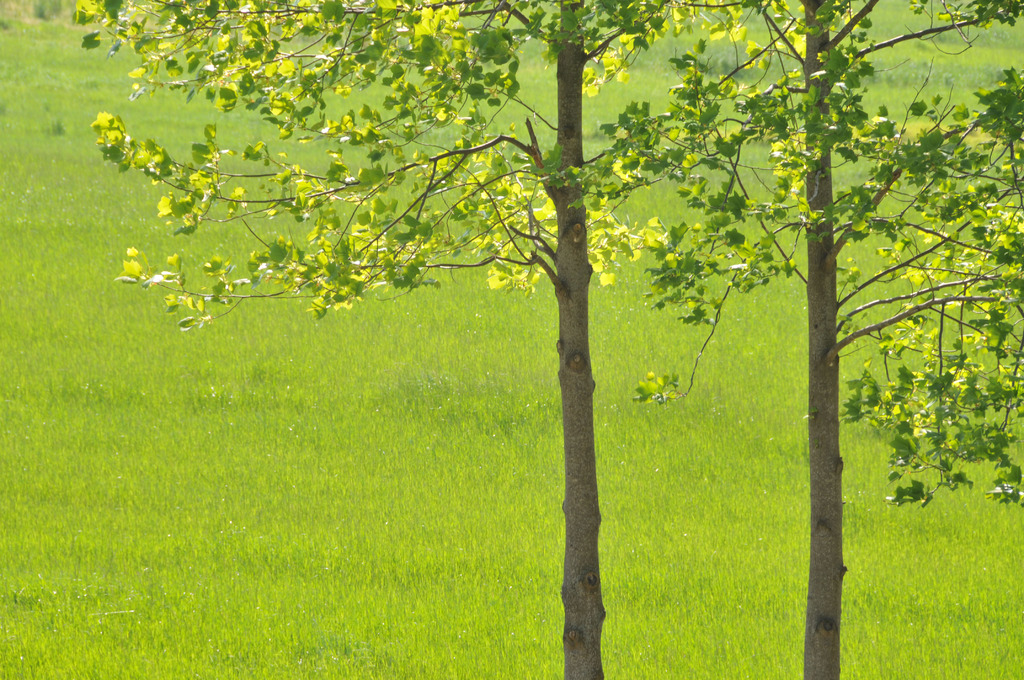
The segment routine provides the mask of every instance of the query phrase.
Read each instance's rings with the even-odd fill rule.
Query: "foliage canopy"
[[[591,64],[584,73],[584,86],[593,93],[610,78],[623,78],[628,63],[666,28],[660,2],[608,2],[571,11],[546,2],[491,3],[311,2],[105,3],[81,0],[75,17],[80,23],[104,22],[112,32],[111,52],[129,45],[142,59],[135,96],[163,88],[206,97],[219,111],[252,110],[275,127],[279,138],[322,144],[326,158],[312,168],[275,151],[270,140],[255,140],[240,151],[221,147],[213,124],[187,157],[175,157],[159,141],[133,138],[121,117],[102,112],[93,125],[106,158],[125,169],[137,169],[170,189],[159,205],[160,216],[179,222],[178,232],[193,233],[205,221],[287,216],[306,226],[306,239],[264,238],[247,263],[247,274],[240,278],[225,259],[211,258],[203,267],[209,284],[194,289],[187,286],[178,258],[159,271],[134,258],[127,263],[121,280],[176,287],[166,304],[193,310],[180,323],[185,329],[210,320],[217,305],[264,295],[297,294],[308,297],[314,314],[346,306],[380,285],[403,290],[434,283],[433,269],[488,265],[490,287],[532,289],[543,271],[553,275],[554,207],[543,189],[582,182],[591,213],[589,243],[592,263],[606,284],[615,279],[608,269],[615,257],[635,257],[641,238],[615,219],[611,209],[620,196],[622,170],[601,153],[579,168],[563,168],[559,144],[542,145],[555,130],[549,98],[522,89],[518,74],[524,57],[554,63],[566,34],[580,34]],[[98,31],[84,39],[87,47],[99,45]]]
[[[706,40],[672,62],[680,77],[669,116],[622,115],[612,132],[620,138],[655,135],[664,141],[664,153],[642,158],[649,177],[669,176],[679,184],[679,195],[706,219],[670,227],[653,273],[656,304],[676,306],[685,322],[714,325],[731,290],[749,291],[781,276],[807,278],[797,247],[814,236],[812,225],[826,224],[835,241],[828,258],[838,274],[838,341],[828,354],[833,360],[871,339],[871,349],[858,378],[851,381],[842,416],[849,421],[866,420],[892,433],[891,480],[898,483],[892,502],[929,502],[938,489],[972,484],[969,463],[993,462],[996,475],[986,495],[1002,502],[1024,504],[1021,467],[1012,457],[1016,420],[1024,410],[1024,307],[1024,198],[1023,189],[1024,79],[1015,67],[975,93],[975,104],[958,101],[925,78],[910,105],[869,108],[864,101],[874,82],[876,53],[947,34],[960,37],[966,50],[979,32],[997,24],[1015,24],[1022,4],[982,1],[908,4],[924,26],[895,36],[877,36],[869,17],[878,0],[863,3],[826,2],[797,14],[785,2],[744,2],[710,16],[710,40],[732,37],[747,46],[724,70],[711,61]],[[640,389],[642,398],[664,400],[678,394],[678,378],[650,376]],[[814,207],[815,187],[807,184],[823,166],[838,180],[835,199]],[[819,66],[808,81],[804,70],[807,41],[814,35],[827,35]]]

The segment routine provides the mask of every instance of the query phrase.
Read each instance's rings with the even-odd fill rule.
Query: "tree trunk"
[[[587,215],[579,182],[574,179],[548,188],[555,205],[558,224],[558,241],[555,263],[559,282],[556,286],[559,314],[559,377],[562,405],[565,470],[565,499],[563,505],[566,527],[563,581],[561,592],[565,615],[563,634],[564,676],[567,680],[594,680],[603,678],[600,645],[604,616],[598,553],[598,537],[601,518],[599,509],[593,419],[593,394],[595,386],[590,362],[588,293],[592,273],[587,247]],[[557,64],[558,143],[561,148],[563,170],[582,167],[583,162],[582,135],[582,106],[583,70],[586,58],[582,43],[571,37],[562,45]]]
[[[845,570],[842,553],[842,461],[839,445],[839,359],[831,361],[827,358],[837,339],[837,316],[836,259],[833,224],[821,218],[808,227],[807,251],[808,257],[807,302],[809,339],[808,354],[809,361],[808,384],[809,415],[808,419],[811,521],[808,592],[805,632],[804,680],[838,680],[840,676],[840,644],[842,583]],[[809,153],[821,161],[807,176],[806,194],[811,211],[821,211],[834,203],[830,149],[810,147]],[[817,122],[809,115],[808,127],[824,125],[829,115],[827,100],[829,85],[823,78],[812,76],[821,70],[820,52],[829,39],[828,31],[821,30],[817,35],[807,35],[807,50],[804,66],[805,78],[809,88],[818,88],[818,110],[822,118]],[[819,0],[806,0],[805,8],[808,25],[813,28]]]

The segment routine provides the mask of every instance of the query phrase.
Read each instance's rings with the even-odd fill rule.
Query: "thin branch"
[[[1000,280],[1001,275],[991,274],[966,279],[938,284],[928,288],[901,295],[875,300],[864,304],[854,309],[846,316],[850,318],[867,310],[877,306],[891,304],[916,298],[922,296],[932,294],[943,289],[957,287],[966,288],[971,285],[986,281]]]
[[[912,263],[932,253],[946,243],[946,241],[941,241],[924,250],[917,253],[908,259],[893,265],[879,272],[858,286],[838,303],[840,307],[872,284],[902,269],[910,268]],[[956,230],[957,234],[969,225],[966,223]]]
[[[454,263],[450,262],[446,263],[428,264],[422,265],[423,269],[431,269],[450,270],[480,268],[489,265],[501,259],[496,255],[492,255],[478,261],[467,263]]]
[[[436,162],[452,156],[464,155],[468,155],[489,149],[502,143],[508,143],[524,152],[529,154],[531,150],[529,146],[512,136],[502,134],[490,140],[473,147],[469,147],[462,149],[453,149],[437,155],[428,159],[432,162]],[[423,163],[414,162],[406,165],[399,169],[388,173],[389,177],[399,174]]]
[[[153,285],[178,293],[207,300],[215,298],[226,300],[273,299],[311,299],[318,296],[311,294],[299,294],[292,290],[283,290],[272,293],[223,293],[218,295],[208,292],[199,292],[171,283],[161,283]],[[222,314],[212,317],[217,319],[235,308],[233,305]]]
[[[896,315],[872,325],[865,327],[846,336],[829,350],[825,358],[827,363],[831,364],[837,360],[840,351],[859,338],[884,329],[937,305],[944,306],[951,303],[984,302],[992,302],[998,299],[990,296],[952,296],[945,298],[936,298],[913,306]]]
[[[479,12],[489,14],[481,26],[484,30],[488,29],[498,13],[508,8],[509,7],[508,0],[502,0],[496,4],[494,8],[490,10],[480,10]],[[461,15],[466,16],[475,14],[478,12],[465,12]]]
[[[1005,410],[1003,426],[1004,431],[1007,428],[1013,407],[1009,396],[1008,395]],[[1015,363],[1012,376],[1015,381],[1020,373],[1022,362],[1018,360]],[[1024,336],[1023,334],[1020,345],[1018,348],[1018,355],[1024,351]],[[1019,305],[1014,305],[1020,315],[1024,318],[1024,309]]]
[[[899,167],[885,186],[880,188],[872,199],[872,204],[877,208],[899,178],[902,175],[903,169]],[[834,245],[827,258],[827,262],[830,266],[834,266],[838,259],[838,255],[847,242],[845,235],[841,235]]]
[[[240,218],[243,224],[252,236],[258,241],[265,247],[269,249],[270,246],[253,230],[244,218]]]
[[[971,45],[971,41],[963,31],[958,27],[957,30],[964,42],[969,46]],[[942,0],[942,6],[952,18],[953,12],[949,8],[947,4],[946,0]]]
[[[877,4],[879,0],[869,0],[861,10],[855,15],[851,19],[839,32],[821,48],[822,52],[830,51],[840,44],[852,31],[874,8]]]
[[[716,311],[710,332],[701,346],[694,360],[688,386],[686,391],[679,396],[686,397],[692,390],[699,364],[705,351],[717,330],[724,305],[730,293],[733,288],[733,284],[739,274],[733,276],[728,286]]]
[[[596,47],[585,55],[585,61],[589,61],[602,54],[611,44],[617,38],[622,35],[622,31],[618,31],[609,36]]]
[[[534,213],[532,205],[528,203],[525,207],[527,214],[528,222],[530,226],[530,238],[537,246],[545,254],[553,259],[555,258],[555,251],[547,241],[541,234],[541,230],[540,225]]]
[[[510,99],[531,113],[534,117],[540,121],[552,131],[557,131],[557,126],[549,121],[535,108],[531,106],[521,99],[518,95],[514,95]]]
[[[944,355],[943,351],[944,341],[945,319],[946,320],[945,305],[942,305],[939,310],[939,326],[936,352],[938,356],[939,365],[938,370],[939,376],[943,375],[944,363]]]
[[[968,243],[963,242],[937,231],[930,229],[918,224],[909,224],[908,227],[916,231],[933,236],[940,239],[942,243],[955,245],[965,250],[973,250],[988,255],[994,255],[992,251],[982,247]]]
[[[733,169],[732,178],[739,186],[740,190],[747,199],[750,199],[750,194],[746,188],[740,175],[737,166],[739,155],[742,149],[742,144],[737,151],[736,159],[729,159]],[[792,255],[786,253],[783,247],[774,236],[775,234],[771,232],[763,219],[759,217],[758,222],[765,234],[773,237],[772,242],[787,263],[793,259]],[[807,280],[798,267],[794,267],[793,272],[806,284]],[[729,189],[731,192],[731,184]]]
[[[786,45],[789,49],[792,56],[799,61],[802,61],[803,57],[799,51],[785,35],[785,31],[781,29],[770,15],[766,12],[763,16],[766,21],[770,24],[770,30],[773,29],[777,33],[779,37]],[[791,21],[787,25],[788,29],[796,19],[791,17]]]
[[[545,272],[555,289],[557,296],[561,298],[568,298],[569,294],[566,286],[550,263],[535,251],[532,262],[538,265]]]
[[[767,52],[773,49],[778,41],[784,38],[784,33],[781,33],[767,45],[744,62],[735,67],[731,72],[719,78],[719,82],[724,82],[732,79],[738,73],[745,69],[763,56]],[[787,24],[783,31],[788,30],[795,23],[796,19],[792,19]],[[776,84],[772,84],[763,94],[768,95],[774,88]]]
[[[531,122],[528,117],[526,120],[526,125],[531,142],[529,147],[526,152],[533,160],[538,169],[543,170],[543,164],[542,155],[540,151],[538,140]]]
[[[936,35],[953,30],[961,31],[961,27],[977,25],[982,21],[978,18],[960,22],[955,22],[949,25],[934,27],[912,33],[904,34],[862,49],[856,54],[855,58],[859,59],[871,53],[894,46],[905,41],[916,40],[932,35]]]

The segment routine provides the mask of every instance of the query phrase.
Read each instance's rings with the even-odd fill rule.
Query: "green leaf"
[[[657,376],[652,372],[648,372],[644,380],[640,381],[636,389],[636,396],[632,399],[641,403],[655,403],[664,405],[685,395],[679,392],[679,378],[676,374]]]
[[[200,320],[193,316],[189,316],[183,318],[179,320],[177,325],[181,331],[188,331],[200,325],[201,325]]]
[[[215,105],[220,111],[228,112],[234,109],[237,103],[237,92],[232,88],[226,87],[222,87],[218,90]]]
[[[81,46],[86,49],[93,49],[98,47],[101,43],[100,38],[99,40],[100,31],[94,31],[85,35],[82,40]]]
[[[369,185],[373,185],[381,181],[385,175],[383,169],[377,166],[370,166],[372,167],[362,168],[358,171],[358,180],[360,184]]]
[[[192,156],[195,162],[201,164],[207,163],[211,161],[213,156],[213,152],[209,144],[193,143],[192,146]]]
[[[345,16],[345,4],[336,0],[328,0],[321,5],[321,12],[326,22],[335,22],[339,23],[343,21]]]
[[[75,23],[81,25],[86,25],[94,21],[99,11],[99,6],[95,0],[77,0],[76,7],[73,17]]]
[[[137,280],[141,278],[143,274],[143,270],[141,264],[136,260],[132,260],[128,261],[123,261],[123,271],[121,276]]]

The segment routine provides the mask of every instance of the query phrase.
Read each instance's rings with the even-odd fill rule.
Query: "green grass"
[[[189,241],[171,238],[155,215],[156,191],[136,175],[121,176],[100,161],[88,126],[98,110],[117,110],[133,124],[185,142],[200,135],[207,108],[166,100],[126,102],[128,59],[78,50],[79,32],[61,25],[16,22],[0,34],[0,325],[0,678],[542,678],[561,672],[562,472],[553,301],[547,290],[529,298],[487,292],[483,277],[470,275],[389,303],[369,303],[314,324],[297,302],[244,307],[201,333],[178,334],[158,297],[113,283],[126,246],[199,254],[220,248],[243,254],[248,244],[234,226],[205,230]],[[702,336],[645,307],[641,272],[631,268],[614,288],[594,290],[593,351],[598,383],[596,419],[603,513],[602,558],[608,616],[603,644],[609,678],[793,678],[801,665],[807,526],[802,304],[799,289],[785,282],[736,302],[702,364],[695,392],[681,404],[662,409],[637,407],[629,398],[637,379],[649,369],[688,371]],[[846,428],[845,678],[869,679],[925,675],[935,680],[1013,677],[1024,643],[1019,512],[985,503],[975,493],[944,497],[925,511],[888,508],[885,443],[865,429]],[[665,79],[654,67],[598,109],[598,117]],[[674,215],[669,195],[652,191],[631,213]]]

